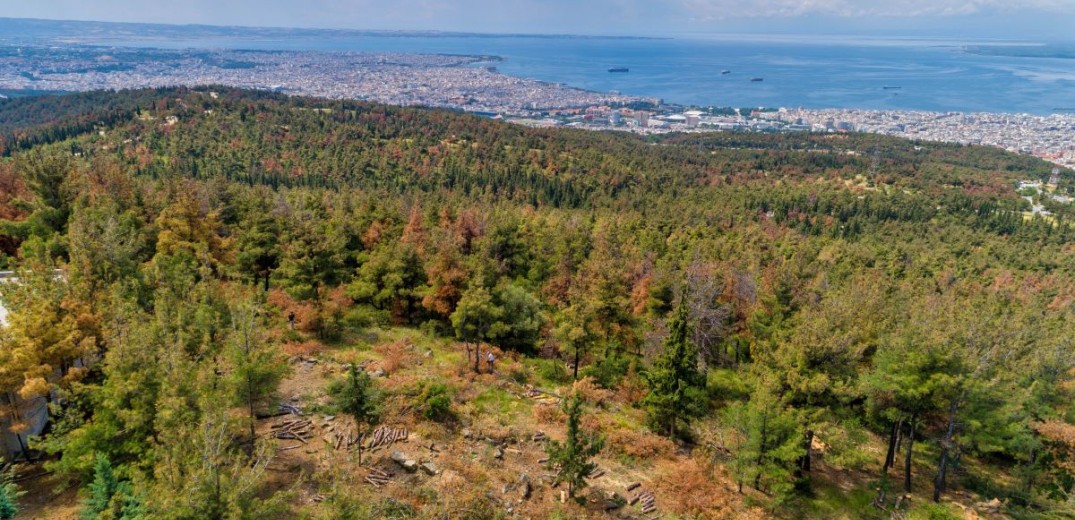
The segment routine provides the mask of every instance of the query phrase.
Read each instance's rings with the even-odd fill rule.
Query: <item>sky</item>
[[[980,38],[1075,41],[1075,0],[185,0],[164,2],[157,0],[0,0],[0,12],[4,17],[158,23],[393,30],[434,30],[471,32],[665,36],[756,33],[761,34],[811,34],[900,36],[946,38]]]

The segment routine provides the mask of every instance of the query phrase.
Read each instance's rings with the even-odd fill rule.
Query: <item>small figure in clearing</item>
[[[491,374],[494,370],[494,364],[495,360],[494,356],[492,352],[488,352],[487,362],[489,371]]]
[[[296,316],[294,312],[295,311],[290,311],[288,315],[288,319],[289,329],[294,330],[295,326],[295,322]]]

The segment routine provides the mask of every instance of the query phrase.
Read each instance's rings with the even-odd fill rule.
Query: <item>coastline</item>
[[[713,131],[855,131],[881,133],[915,139],[995,146],[1022,153],[1030,153],[1065,167],[1075,167],[1075,112],[1044,115],[992,112],[955,112],[837,108],[784,108],[774,111],[748,111],[735,117],[713,118],[685,105],[667,105],[659,98],[598,91],[555,82],[519,77],[498,70],[506,57],[492,54],[298,51],[293,50],[173,49],[74,44],[63,47],[22,45],[15,54],[10,44],[0,44],[9,50],[9,59],[0,62],[0,91],[8,95],[154,87],[222,85],[333,99],[356,99],[396,105],[444,108],[498,117],[531,126],[570,126],[595,130],[620,129],[642,134]]]

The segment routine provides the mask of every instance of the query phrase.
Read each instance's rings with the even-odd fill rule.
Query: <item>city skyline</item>
[[[224,4],[207,0],[192,0],[179,4],[110,0],[88,3],[72,0],[44,0],[37,2],[1,2],[6,17],[140,23],[373,30],[430,30],[493,33],[670,36],[743,34],[864,35],[923,37],[1071,41],[1070,27],[1075,26],[1075,0],[1027,0],[1004,2],[997,0],[912,0],[896,3],[873,0],[761,0],[745,3],[722,0],[596,0],[585,2],[522,0],[401,0],[389,3],[366,0],[313,0],[300,4],[283,0],[238,0]]]

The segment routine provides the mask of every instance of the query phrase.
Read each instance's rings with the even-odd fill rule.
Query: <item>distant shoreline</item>
[[[264,27],[227,25],[142,23],[72,20],[60,20],[0,17],[0,26],[10,31],[11,25],[20,26],[30,30],[32,25],[39,29],[61,26],[80,25],[91,31],[100,31],[106,29],[119,29],[136,30],[144,34],[139,38],[129,34],[116,34],[113,38],[126,40],[137,39],[172,38],[179,37],[185,39],[205,37],[256,38],[284,37],[289,38],[316,36],[332,38],[360,36],[406,38],[513,38],[552,39],[607,40],[670,40],[672,37],[620,35],[549,34],[535,33],[493,33],[458,31],[315,28]],[[57,31],[56,35],[41,34],[35,37],[61,37],[68,33]]]

